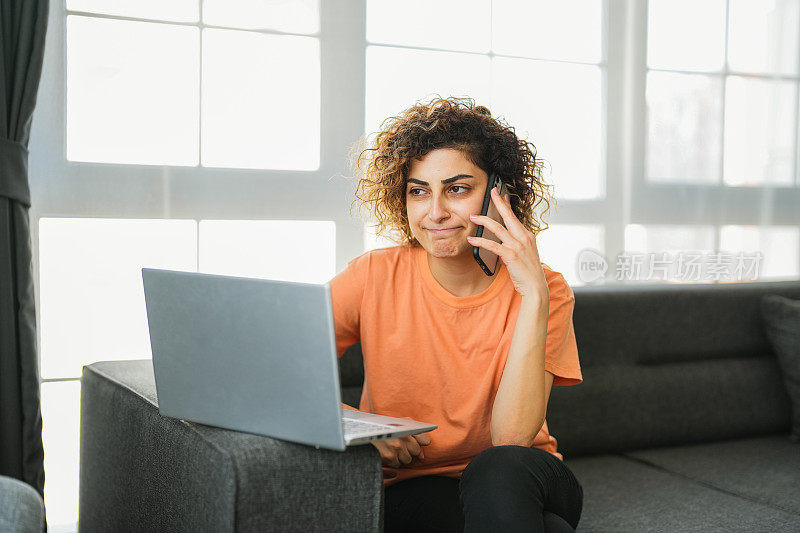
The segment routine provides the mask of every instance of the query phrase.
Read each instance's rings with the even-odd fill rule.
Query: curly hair
[[[513,212],[524,226],[535,234],[548,228],[542,217],[556,201],[542,176],[543,161],[537,158],[536,148],[531,142],[517,138],[514,128],[493,117],[486,107],[478,105],[470,98],[445,98],[437,97],[426,103],[418,103],[397,116],[387,118],[381,125],[374,142],[364,149],[366,136],[353,146],[351,154],[355,173],[359,178],[353,203],[360,202],[359,211],[366,206],[370,219],[376,220],[376,233],[400,244],[415,246],[420,245],[411,232],[407,216],[405,191],[412,160],[423,157],[431,151],[442,148],[452,148],[461,151],[470,161],[488,174],[494,170],[507,186]],[[546,207],[538,217],[534,209],[542,202]]]

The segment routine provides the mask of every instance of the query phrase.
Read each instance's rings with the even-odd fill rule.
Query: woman
[[[540,263],[535,236],[541,228],[533,207],[544,201],[550,207],[534,147],[469,99],[439,99],[420,104],[385,122],[371,147],[358,154],[357,167],[362,173],[355,195],[378,219],[378,234],[388,230],[399,232],[401,245],[367,252],[356,258],[331,282],[338,354],[360,339],[364,358],[365,378],[360,408],[368,412],[410,418],[439,425],[428,433],[376,442],[385,475],[385,531],[573,531],[579,521],[583,497],[582,488],[557,451],[556,439],[548,434],[545,413],[552,385],[573,385],[582,381],[572,322],[573,293],[561,274]],[[493,189],[492,198],[506,226],[479,215],[490,172],[495,171],[510,190],[504,199]],[[472,257],[473,246],[482,247],[500,256],[494,275],[487,276]],[[502,243],[472,237],[480,224],[500,237]]]

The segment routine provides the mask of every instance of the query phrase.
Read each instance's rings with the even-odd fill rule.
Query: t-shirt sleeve
[[[572,317],[574,306],[574,295],[572,290],[561,273],[553,272],[548,282],[550,297],[550,303],[546,344],[545,369],[554,375],[553,385],[574,385],[582,382],[582,378]]]
[[[334,319],[337,353],[340,358],[348,348],[360,340],[360,317],[363,297],[368,274],[369,258],[368,252],[349,261],[347,267],[329,281]]]

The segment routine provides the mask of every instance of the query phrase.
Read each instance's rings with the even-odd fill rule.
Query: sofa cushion
[[[584,505],[577,531],[596,532],[644,531],[720,531],[797,531],[799,518],[796,514],[724,491],[625,457],[606,455],[580,458],[564,462],[574,473],[584,489]]]
[[[766,332],[776,354],[783,376],[787,391],[792,400],[792,424],[791,439],[796,442],[800,442],[800,300],[794,300],[776,295],[767,295],[762,298],[762,315]]]
[[[795,514],[796,525],[800,526],[800,445],[792,442],[783,434],[726,441],[701,445],[685,446],[629,452],[624,455],[717,489]]]
[[[651,364],[739,357],[772,352],[760,321],[760,300],[764,294],[777,294],[800,299],[800,281],[779,281],[775,282],[673,285],[669,284],[583,286],[574,288],[575,302],[573,321],[582,368],[621,364]]]
[[[583,369],[584,383],[569,387],[553,387],[548,405],[547,420],[549,431],[557,440],[558,448],[565,458],[601,453],[618,453],[623,451],[682,444],[695,444],[733,438],[741,438],[789,431],[790,401],[781,382],[780,371],[773,356],[759,356],[658,364],[591,366]]]

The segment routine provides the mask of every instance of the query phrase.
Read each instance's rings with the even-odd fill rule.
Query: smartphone
[[[496,185],[502,199],[507,192],[507,189],[504,182],[492,171],[488,179],[482,206],[481,215],[488,216],[505,227],[502,219],[491,197],[491,191]],[[482,247],[473,246],[473,256],[480,267],[487,276],[493,276],[497,269],[499,258],[496,254]],[[482,225],[478,225],[475,236],[490,239],[501,244],[501,239]]]

